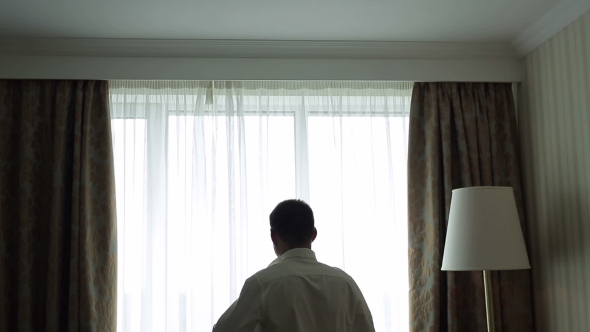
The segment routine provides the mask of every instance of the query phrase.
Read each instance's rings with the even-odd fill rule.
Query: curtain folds
[[[30,81],[0,80],[0,331],[114,331],[116,322],[116,230],[114,192],[114,174],[108,104],[108,84],[104,81]]]
[[[440,270],[446,233],[446,225],[451,199],[451,191],[456,188],[475,186],[513,186],[524,234],[526,239],[520,175],[517,130],[513,97],[510,84],[432,83],[416,83],[413,90],[410,123],[409,153],[408,157],[410,294],[411,331],[486,331],[486,318],[482,272],[444,272]],[[529,270],[493,272],[496,331],[533,331],[530,274]]]
[[[357,280],[372,310],[378,331],[406,331],[408,314],[407,247],[407,180],[406,165],[409,104],[412,84],[403,82],[273,82],[193,81],[169,82],[111,81],[110,99],[117,188],[117,205],[119,232],[119,331],[209,331],[218,318],[237,297],[246,278],[269,264],[274,256],[269,234],[268,213],[282,200],[296,197],[308,201],[314,210],[319,235],[313,246],[320,261],[344,269]],[[377,252],[382,259],[372,259]]]

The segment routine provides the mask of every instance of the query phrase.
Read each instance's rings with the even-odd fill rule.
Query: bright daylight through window
[[[111,82],[111,110],[116,179],[119,259],[118,272],[118,331],[186,331],[197,332],[210,331],[217,319],[238,296],[245,279],[266,266],[275,258],[270,238],[268,214],[283,199],[300,198],[308,202],[314,211],[318,236],[312,247],[321,262],[343,269],[355,278],[369,305],[377,332],[408,332],[407,191],[406,173],[408,122],[411,87],[410,83],[274,82],[116,82]]]

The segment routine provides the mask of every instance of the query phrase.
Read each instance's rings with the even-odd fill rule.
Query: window
[[[314,210],[318,235],[313,248],[321,262],[344,269],[353,276],[361,288],[372,312],[377,331],[408,331],[407,201],[406,156],[410,83],[180,82],[112,82],[111,87],[111,106],[117,199],[119,246],[118,331],[210,331],[217,319],[237,297],[245,279],[267,266],[274,257],[269,234],[268,213],[282,200],[297,197],[308,201]]]

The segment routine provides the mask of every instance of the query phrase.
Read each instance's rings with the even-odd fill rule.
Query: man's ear
[[[271,232],[271,239],[274,244],[276,244],[278,241],[278,235],[276,231],[271,229],[270,234]]]
[[[312,242],[316,239],[317,235],[317,229],[314,227],[313,235],[312,240]]]

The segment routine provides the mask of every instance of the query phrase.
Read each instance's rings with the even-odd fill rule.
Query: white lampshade
[[[512,187],[471,187],[453,190],[442,266],[442,270],[457,271],[496,270],[505,270],[526,269],[530,268]]]

